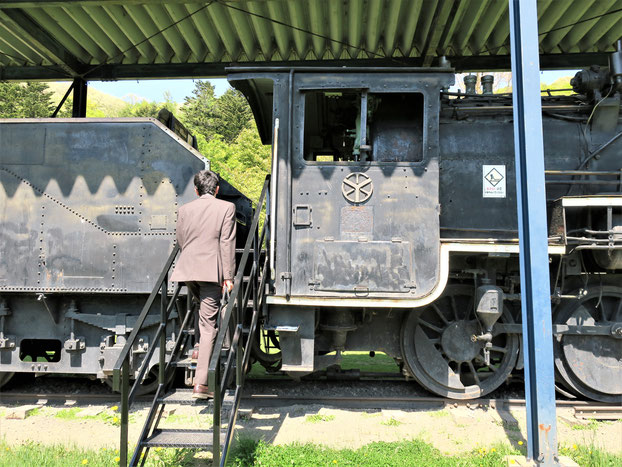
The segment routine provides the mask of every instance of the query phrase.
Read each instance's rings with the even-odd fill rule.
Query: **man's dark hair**
[[[206,169],[199,172],[195,174],[194,179],[194,184],[200,196],[207,194],[215,195],[214,194],[219,184],[219,177],[216,173]]]

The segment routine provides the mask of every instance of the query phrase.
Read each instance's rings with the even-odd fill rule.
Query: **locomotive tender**
[[[194,174],[208,165],[208,161],[195,149],[196,142],[175,119],[161,113],[168,126],[155,119],[26,119],[0,120],[0,386],[8,381],[14,373],[75,374],[110,380],[110,372],[175,243],[175,225],[178,206],[196,198],[193,181]],[[236,203],[240,243],[244,243],[246,224],[252,215],[251,202],[223,180],[219,196]],[[151,341],[159,318],[155,304],[145,327],[132,351],[132,371],[137,371],[150,346],[159,344]],[[154,352],[142,390],[147,393],[158,383],[155,368],[158,352]],[[176,313],[167,327],[167,352],[179,330],[177,323]]]
[[[278,333],[283,370],[299,376],[339,363],[342,350],[383,351],[396,360],[405,373],[433,393],[462,400],[489,394],[522,368],[519,262],[511,95],[492,95],[490,77],[483,78],[486,94],[476,95],[471,75],[467,94],[447,92],[455,78],[451,68],[422,69],[390,68],[233,68],[228,81],[248,97],[264,144],[273,144],[272,197],[272,283],[263,320],[263,330],[273,338]],[[593,68],[579,73],[573,82],[577,94],[570,96],[546,96],[542,98],[551,285],[556,374],[559,391],[607,402],[622,402],[622,123],[620,119],[620,96],[622,92],[622,48],[619,42],[610,70]],[[266,365],[274,360],[263,354]]]

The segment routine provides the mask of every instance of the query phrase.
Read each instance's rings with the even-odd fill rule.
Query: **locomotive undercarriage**
[[[279,346],[283,352],[255,354],[264,365],[274,369],[277,358],[284,356],[281,368],[295,378],[339,364],[344,351],[384,352],[395,360],[406,377],[415,379],[422,387],[440,396],[458,399],[471,399],[489,394],[513,377],[522,378],[522,333],[518,260],[517,255],[475,254],[453,254],[451,258],[449,281],[441,297],[428,305],[413,309],[307,307],[304,313],[278,306],[271,309],[270,320],[281,325],[265,324],[270,333],[268,346]],[[561,393],[610,403],[620,402],[622,392],[622,296],[622,275],[603,271],[593,258],[593,252],[577,251],[569,255],[551,255],[551,274],[556,380]],[[498,306],[483,299],[482,290],[497,289],[502,293]],[[490,308],[501,310],[491,317]],[[281,342],[274,338],[277,331]]]
[[[137,318],[137,313],[145,302],[144,295],[116,295],[96,296],[84,294],[16,294],[7,293],[0,296],[0,356],[3,370],[0,374],[0,387],[8,382],[15,373],[30,373],[39,376],[55,374],[81,375],[112,384],[112,369]],[[154,307],[147,320],[144,333],[139,336],[131,358],[131,372],[137,374],[151,345],[158,347],[158,342],[151,342],[156,327],[159,323],[159,316]],[[153,391],[157,385],[157,372],[158,352],[154,352],[149,362],[147,375],[143,380],[139,392],[145,394]],[[167,327],[167,356],[171,350],[175,339],[178,314],[174,313]]]

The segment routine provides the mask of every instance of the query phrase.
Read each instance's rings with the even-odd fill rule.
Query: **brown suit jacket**
[[[181,248],[181,253],[177,260],[173,273],[170,280],[178,282],[193,281],[214,282],[220,284],[225,280],[233,280],[235,273],[235,238],[236,234],[235,211],[235,204],[218,199],[211,195],[203,195],[197,199],[180,207],[178,214],[176,233],[178,243]]]

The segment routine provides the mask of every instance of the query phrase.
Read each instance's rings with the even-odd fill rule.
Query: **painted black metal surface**
[[[156,119],[43,119],[39,120],[0,120],[0,310],[0,371],[95,374],[103,378],[114,363],[126,336],[132,329],[137,316],[175,242],[177,207],[196,198],[193,181],[194,174],[208,165],[208,161],[190,145],[187,131],[172,131]],[[238,244],[244,243],[253,211],[250,201],[223,179],[219,196],[237,204]],[[133,351],[133,365],[137,366],[149,348],[159,343],[150,341],[150,329],[140,339]],[[172,325],[168,330],[169,337],[176,331]]]

